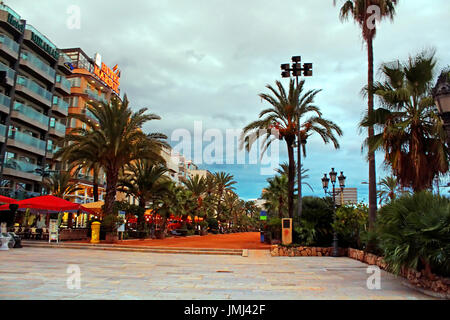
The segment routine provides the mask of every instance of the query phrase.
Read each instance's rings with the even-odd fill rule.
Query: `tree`
[[[272,106],[262,111],[259,115],[259,120],[254,121],[247,125],[243,130],[243,134],[241,138],[241,146],[245,146],[246,150],[249,151],[256,140],[261,137],[263,138],[263,152],[265,152],[270,145],[275,139],[284,140],[287,146],[289,162],[288,183],[288,207],[289,217],[293,218],[294,199],[295,165],[294,154],[293,150],[298,130],[301,130],[301,143],[303,147],[303,152],[305,155],[305,145],[307,140],[310,136],[314,132],[320,135],[322,139],[325,143],[333,142],[335,148],[339,148],[339,144],[334,134],[341,136],[343,132],[337,125],[330,121],[323,118],[319,108],[313,104],[315,96],[322,90],[310,90],[304,93],[304,79],[297,87],[294,80],[290,80],[288,94],[280,81],[276,81],[277,90],[269,85],[265,86],[271,91],[273,95],[265,94],[258,95]],[[302,122],[302,117],[309,115],[311,113],[315,114],[309,117],[306,121]],[[298,119],[302,124],[300,128],[298,125]]]
[[[203,197],[205,196],[207,188],[206,182],[206,178],[202,177],[198,175],[193,176],[195,177],[189,177],[189,178],[182,181],[186,188],[190,191],[192,195],[195,199],[197,205],[196,206],[195,210],[198,216],[203,216],[203,214],[199,214],[203,207]]]
[[[391,167],[401,186],[410,187],[416,192],[431,188],[434,178],[440,174],[445,174],[448,170],[449,150],[446,144],[446,135],[431,93],[431,89],[433,85],[433,76],[436,63],[433,52],[422,52],[402,63],[398,61],[391,63],[386,63],[381,66],[380,70],[384,77],[384,81],[375,83],[373,89],[383,106],[367,114],[361,123],[362,127],[374,127],[379,128],[379,132],[365,141],[370,151],[381,150],[385,151],[385,164]]]
[[[287,178],[288,176],[289,168],[289,164],[285,162],[283,162],[278,169],[275,169],[276,172],[282,175],[286,175]],[[314,191],[310,184],[306,182],[303,181],[308,178],[309,178],[309,175],[305,174],[310,170],[304,168],[302,164],[301,167],[302,167],[301,172],[301,176],[302,184],[303,184],[307,185],[314,193]],[[295,172],[297,172],[298,168],[297,170],[298,166],[296,164],[295,167]],[[297,178],[295,175],[295,183],[297,182]]]
[[[382,179],[381,179],[379,183],[377,184],[381,187],[380,188],[377,192],[379,199],[379,203],[382,204],[383,202],[386,203],[395,199],[399,191],[399,187],[398,182],[396,178],[392,176],[388,176]]]
[[[269,184],[264,190],[262,194],[262,199],[266,200],[265,206],[271,214],[277,212],[280,219],[285,217],[285,213],[288,213],[287,201],[288,199],[288,179],[287,175],[277,175],[273,177],[266,179]]]
[[[214,178],[215,190],[217,198],[217,208],[216,213],[218,217],[220,216],[222,212],[222,208],[221,206],[225,192],[225,191],[230,190],[234,190],[234,189],[233,185],[237,182],[233,180],[234,176],[225,172],[215,172],[213,175]]]
[[[54,173],[49,176],[44,178],[42,184],[47,191],[51,194],[55,196],[63,199],[67,199],[67,195],[74,193],[79,190],[83,189],[71,180],[73,179],[71,172],[72,170],[67,171],[62,171]]]
[[[162,140],[168,138],[164,135],[159,133],[146,134],[142,130],[142,126],[149,121],[161,119],[158,115],[146,113],[146,107],[134,113],[129,106],[129,101],[125,95],[123,102],[115,98],[108,104],[94,104],[88,105],[88,110],[98,119],[96,123],[81,114],[71,116],[86,124],[86,128],[74,128],[65,138],[66,145],[55,156],[62,156],[63,160],[69,158],[71,154],[79,152],[86,154],[93,152],[98,152],[98,162],[106,174],[106,193],[104,211],[106,215],[113,214],[113,205],[115,200],[120,170],[126,165],[140,159],[147,159],[155,161],[161,161],[160,149],[168,144]]]
[[[375,22],[377,11],[379,11],[379,19],[388,18],[392,21],[395,15],[395,10],[398,0],[346,0],[340,10],[340,20],[345,21],[352,17],[355,22],[362,28],[362,36],[367,46],[368,58],[368,112],[370,113],[374,110],[373,90],[369,90],[373,87],[374,79],[374,66],[373,41],[376,35],[376,26]],[[376,174],[375,153],[370,151],[368,152],[369,167],[369,229],[373,230],[376,217],[377,205],[376,182]],[[368,129],[368,136],[370,140],[374,134],[374,129],[371,125]],[[334,0],[334,5],[336,5],[337,0]]]

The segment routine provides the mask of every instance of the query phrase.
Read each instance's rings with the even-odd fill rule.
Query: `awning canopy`
[[[53,212],[60,212],[77,211],[79,210],[88,213],[95,214],[95,212],[79,204],[75,203],[50,195],[36,197],[19,201],[16,203],[19,205],[19,209],[28,209],[47,210]],[[0,206],[0,210],[9,210],[9,205]]]
[[[0,195],[0,203],[15,204],[19,203],[18,202],[18,201],[12,198]]]

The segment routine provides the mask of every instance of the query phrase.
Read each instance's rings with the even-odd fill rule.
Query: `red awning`
[[[22,200],[17,202],[19,209],[24,209],[28,208],[33,209],[55,211],[59,212],[70,211],[76,211],[80,210],[87,213],[95,214],[95,212],[86,208],[79,204],[75,203],[50,195],[45,195],[47,196],[43,196]],[[5,205],[0,206],[0,210],[9,210],[9,206]]]
[[[0,195],[0,203],[15,204],[19,203],[18,202],[18,201],[12,198],[11,198],[4,196]]]

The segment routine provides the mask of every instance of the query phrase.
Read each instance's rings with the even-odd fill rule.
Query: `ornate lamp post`
[[[322,183],[324,190],[325,194],[331,195],[333,199],[333,208],[334,220],[336,223],[336,195],[340,195],[344,190],[346,177],[344,176],[342,170],[339,177],[337,177],[337,172],[334,171],[333,167],[329,174],[330,178],[328,178],[326,172],[322,179]],[[336,230],[334,228],[333,233],[333,250],[332,254],[334,258],[339,256],[338,245],[338,239]],[[340,190],[336,190],[335,186],[336,182],[336,177],[339,182]],[[330,180],[332,184],[332,192],[327,191]]]
[[[433,97],[442,119],[444,123],[444,127],[446,131],[447,135],[447,143],[450,144],[450,69],[448,70],[444,70],[441,74],[435,87],[433,90]]]
[[[301,56],[292,56],[292,66],[289,64],[281,64],[282,75],[283,78],[291,78],[291,73],[296,79],[296,84],[298,88],[298,77],[302,75],[302,72],[305,77],[314,75],[312,69],[314,64],[310,63],[304,63],[302,68],[301,60]],[[298,127],[299,129],[297,133],[297,161],[298,169],[297,167],[298,193],[298,215],[299,219],[301,218],[302,208],[301,178],[301,146],[307,143],[301,139],[300,122],[300,118],[298,114],[297,119]]]

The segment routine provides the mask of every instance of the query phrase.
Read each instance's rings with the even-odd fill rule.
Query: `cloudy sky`
[[[194,132],[194,121],[201,121],[203,129],[218,129],[225,135],[225,129],[239,129],[256,118],[265,106],[258,97],[258,93],[267,92],[265,86],[280,79],[280,64],[289,62],[292,55],[301,55],[304,62],[314,62],[314,76],[307,79],[306,88],[322,89],[316,100],[325,117],[334,120],[344,131],[339,151],[314,136],[307,144],[307,156],[303,163],[310,170],[308,182],[314,187],[314,193],[305,188],[303,193],[323,196],[320,178],[333,167],[347,175],[347,187],[358,187],[359,199],[367,202],[367,186],[361,183],[368,180],[368,167],[360,148],[365,133],[360,133],[357,125],[367,105],[360,93],[367,79],[367,55],[358,26],[351,22],[341,23],[338,18],[338,8],[333,7],[333,0],[285,0],[281,1],[257,0],[136,0],[130,1],[108,0],[14,0],[5,2],[31,24],[53,41],[59,48],[80,47],[92,57],[98,51],[109,66],[119,65],[122,71],[121,91],[127,94],[134,108],[148,107],[151,111],[160,115],[162,120],[149,123],[144,130],[164,132],[170,138],[176,128]],[[398,6],[395,22],[384,21],[379,29],[375,43],[375,67],[386,61],[402,59],[428,48],[436,48],[439,69],[450,64],[450,45],[448,39],[450,2],[446,0],[402,0]],[[262,175],[259,165],[207,165],[202,163],[201,168],[232,173],[238,182],[237,191],[243,199],[258,198],[268,176]],[[68,21],[73,22],[74,5],[80,12],[80,28],[69,28]],[[385,176],[381,153],[377,158],[378,177]],[[280,145],[281,162],[286,158],[285,145]],[[211,144],[203,140],[203,148]]]

